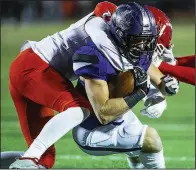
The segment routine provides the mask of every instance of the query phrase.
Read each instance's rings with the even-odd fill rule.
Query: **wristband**
[[[130,109],[134,107],[138,102],[146,96],[146,94],[140,89],[139,89],[135,91],[129,95],[124,97],[125,98],[123,98],[125,102],[126,102]]]

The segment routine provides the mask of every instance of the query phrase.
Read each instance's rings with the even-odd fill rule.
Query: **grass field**
[[[139,111],[142,107],[142,103],[139,104],[133,109],[143,123],[151,126],[157,129],[161,137],[163,142],[167,168],[195,168],[195,118],[194,109],[195,97],[194,99],[195,92],[193,86],[181,83],[179,92],[176,96],[168,98],[168,107],[164,114],[160,119],[154,120],[149,119],[140,115]],[[67,27],[68,23],[64,25],[55,23],[53,24],[38,24],[26,25],[19,27],[11,25],[2,25],[1,30],[1,147],[2,151],[18,150],[17,151],[28,149],[22,135],[19,125],[16,112],[9,94],[8,87],[8,79],[9,65],[18,53],[23,42],[28,39],[33,40],[39,40],[49,34],[52,34]],[[56,144],[57,154],[55,168],[128,168],[128,166],[124,155],[115,155],[103,157],[92,157],[82,152],[72,140],[71,131]],[[195,53],[194,45],[195,29],[194,24],[187,24],[181,25],[176,23],[173,27],[174,32],[173,37],[173,43],[175,44],[174,53],[177,56],[181,56]]]

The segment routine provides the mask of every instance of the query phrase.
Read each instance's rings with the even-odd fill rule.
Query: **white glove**
[[[168,49],[166,48],[164,48],[164,50],[161,56],[161,59],[169,64],[174,65],[176,65],[176,60],[173,54],[173,50],[172,50],[174,46],[172,43]]]
[[[161,92],[164,94],[162,95],[167,95],[169,96],[177,94],[177,93],[179,90],[179,81],[175,78],[168,75],[161,78],[162,81],[161,90]]]
[[[140,111],[141,114],[146,116],[150,118],[159,118],[163,113],[167,106],[167,104],[165,98],[161,95],[153,94],[155,95],[150,96],[152,97],[147,98],[147,99],[144,104],[145,106],[145,108]]]

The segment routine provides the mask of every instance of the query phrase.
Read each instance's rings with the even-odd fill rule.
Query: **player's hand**
[[[164,48],[163,54],[161,55],[161,59],[166,62],[172,65],[176,65],[176,60],[173,54],[173,50],[174,44],[171,44],[169,48]]]
[[[144,104],[145,108],[141,110],[140,111],[141,114],[146,116],[150,118],[159,118],[163,113],[167,106],[166,100],[165,99],[162,95],[156,94],[153,95],[146,99],[145,103]]]
[[[150,78],[143,68],[137,66],[133,68],[133,72],[135,83],[135,88],[140,89],[147,95],[150,87]]]
[[[176,94],[177,94],[177,93],[179,90],[179,81],[175,78],[168,75],[165,76],[160,79],[162,80],[161,87],[161,91],[164,95],[168,95],[170,96]]]

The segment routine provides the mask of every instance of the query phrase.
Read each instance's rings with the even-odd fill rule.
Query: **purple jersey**
[[[104,56],[97,48],[96,46],[92,44],[93,45],[84,46],[77,50],[74,55],[73,58],[73,67],[74,71],[77,76],[85,76],[94,79],[99,79],[103,80],[108,81],[109,77],[117,74],[117,72],[107,59]]]

